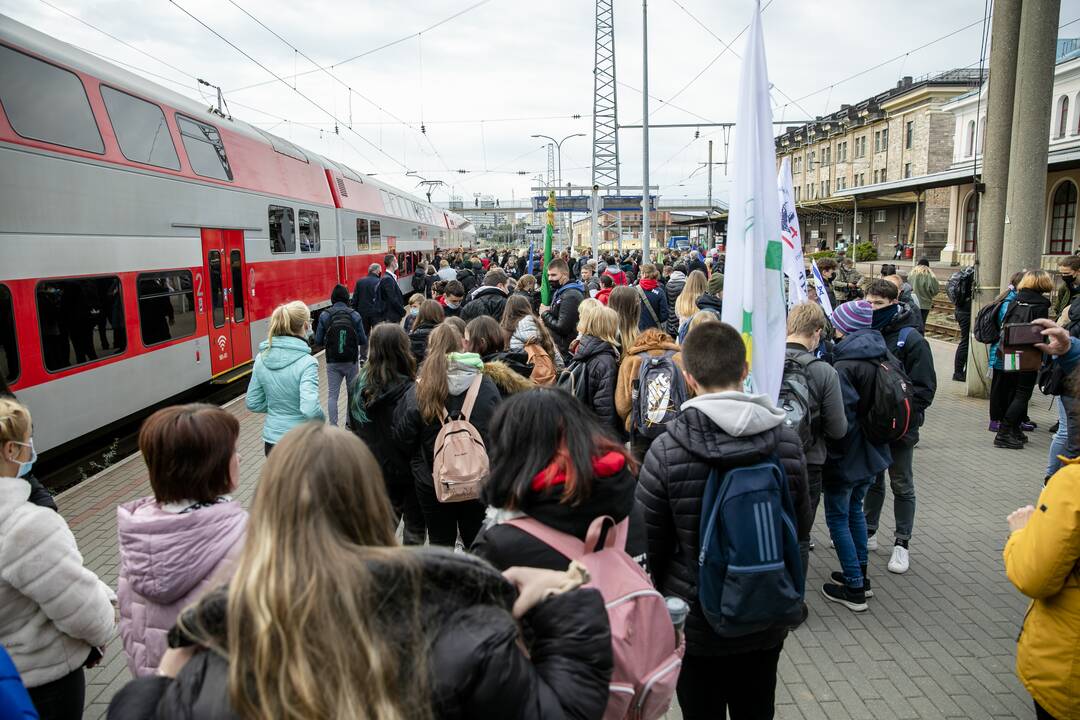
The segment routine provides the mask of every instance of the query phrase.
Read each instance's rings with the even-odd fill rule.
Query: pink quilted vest
[[[505,522],[533,536],[562,554],[583,564],[591,574],[588,586],[601,591],[609,617],[613,644],[614,668],[604,720],[656,720],[666,715],[674,696],[685,644],[678,640],[663,597],[653,586],[645,572],[624,552],[629,520],[616,524],[612,518],[605,516],[594,519],[583,542],[574,536],[560,532],[530,517],[519,517]],[[605,526],[611,527],[601,546],[599,542]]]

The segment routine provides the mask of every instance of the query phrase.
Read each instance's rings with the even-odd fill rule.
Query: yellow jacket
[[[1011,535],[1004,549],[1004,561],[1009,579],[1021,592],[1033,599],[1023,624],[1017,650],[1017,673],[1024,686],[1037,702],[1058,720],[1080,720],[1080,563],[1080,458],[1068,461],[1051,479],[1040,495],[1035,512],[1024,529]]]

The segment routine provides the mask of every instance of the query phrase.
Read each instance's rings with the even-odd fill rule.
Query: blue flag
[[[529,246],[526,273],[532,275],[533,271],[534,255],[535,244],[534,241],[531,241]]]

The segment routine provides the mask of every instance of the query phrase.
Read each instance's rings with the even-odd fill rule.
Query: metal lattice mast
[[[601,188],[614,188],[617,196],[620,190],[617,115],[617,103],[613,0],[596,0],[595,21],[593,136],[592,173],[592,184]],[[593,233],[595,248],[598,229],[594,226]],[[621,246],[621,226],[619,241]]]
[[[552,142],[547,145],[547,170],[546,179],[548,187],[554,187],[556,183],[555,164],[555,146]]]

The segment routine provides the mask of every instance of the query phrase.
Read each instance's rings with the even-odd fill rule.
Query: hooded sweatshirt
[[[263,442],[274,444],[293,427],[309,420],[324,420],[319,398],[319,372],[317,359],[311,355],[309,346],[303,339],[291,336],[277,336],[272,343],[264,341],[260,344],[245,401],[248,411],[267,414],[262,433]]]
[[[182,609],[195,600],[213,585],[227,582],[239,556],[246,530],[247,513],[239,503],[229,500],[182,513],[165,511],[152,496],[119,505],[117,512],[120,564],[117,593],[120,613],[120,630],[129,669],[136,676],[153,675],[167,647],[167,635]]]

